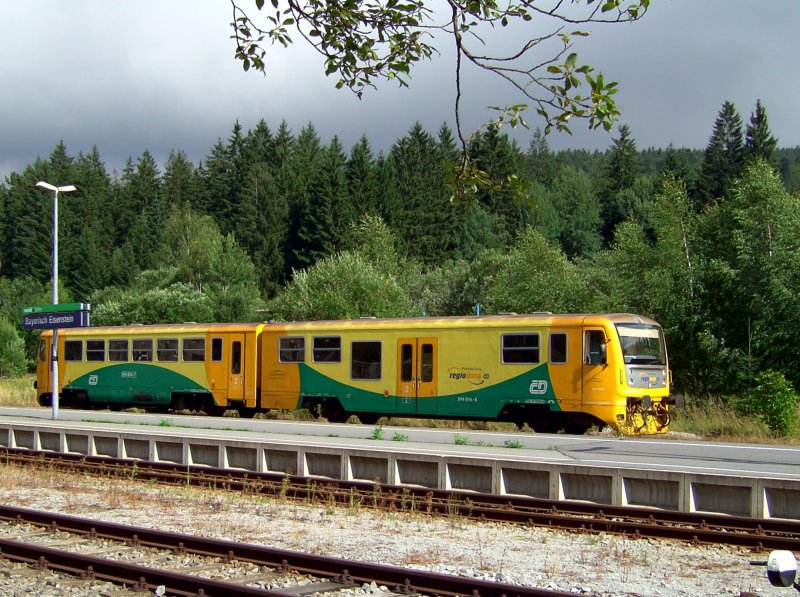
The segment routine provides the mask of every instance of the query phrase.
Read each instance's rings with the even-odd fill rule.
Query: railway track
[[[266,473],[169,464],[12,449],[2,449],[0,455],[6,462],[24,465],[49,467],[98,475],[216,488],[301,501],[309,504],[359,506],[394,511],[413,512],[477,520],[541,526],[568,531],[592,533],[611,533],[628,537],[643,537],[680,540],[696,544],[717,544],[743,547],[758,551],[778,549],[800,551],[800,521],[780,519],[759,519],[702,513],[686,513],[637,507],[622,507],[583,502],[553,501],[525,497],[380,485],[376,483],[351,482]]]
[[[559,597],[568,593],[363,562],[302,553],[231,541],[205,538],[21,508],[0,506],[0,557],[46,570],[61,572],[90,580],[106,580],[136,591],[159,590],[159,594],[211,596],[246,595],[298,597],[339,593],[343,590],[371,583],[385,586],[398,595],[416,595],[494,597]]]

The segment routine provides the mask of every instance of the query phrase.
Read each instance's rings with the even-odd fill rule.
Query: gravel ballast
[[[435,518],[424,515],[379,512],[359,507],[324,507],[213,490],[160,486],[142,482],[103,479],[56,472],[0,466],[0,495],[6,504],[110,521],[340,557],[419,568],[439,572],[572,592],[577,595],[662,597],[669,596],[761,595],[790,597],[795,591],[770,586],[764,567],[750,565],[750,560],[765,560],[768,554],[721,546],[694,547],[680,542],[643,539],[627,539],[605,534],[581,534],[489,523],[472,523],[459,518]],[[106,591],[62,586],[50,578],[46,586],[25,584],[44,582],[29,575],[8,572],[13,566],[2,564],[0,595],[100,595]],[[356,593],[381,593],[381,587],[365,586]]]

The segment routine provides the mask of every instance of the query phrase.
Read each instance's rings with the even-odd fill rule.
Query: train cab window
[[[283,337],[279,339],[279,361],[284,363],[301,362],[305,362],[305,338],[301,337]]]
[[[601,330],[590,330],[585,332],[584,361],[586,365],[604,365],[607,361],[607,353],[605,333]]]
[[[153,362],[153,339],[134,339],[132,343],[133,355],[133,360],[139,362]]]
[[[502,337],[502,362],[506,364],[534,364],[539,362],[539,333],[531,334],[504,334]]]
[[[182,357],[183,361],[205,361],[205,338],[185,338],[183,341],[183,346]]]
[[[562,364],[567,362],[567,333],[550,333],[549,362],[555,364]]]
[[[219,337],[216,337],[211,339],[211,360],[214,362],[221,362],[223,359],[223,339]]]
[[[83,357],[83,342],[80,340],[66,340],[64,344],[64,357],[65,361],[82,361]],[[44,346],[42,342],[42,357],[44,356],[43,352]]]
[[[86,360],[96,362],[105,360],[105,340],[86,340]]]
[[[157,360],[160,362],[178,362],[178,339],[166,338],[157,339]]]
[[[378,341],[354,341],[351,345],[351,376],[353,380],[377,380],[381,379],[381,343]]]
[[[341,338],[337,336],[335,337],[313,337],[313,349],[312,354],[314,362],[322,362],[337,363],[341,362]]]
[[[123,340],[109,340],[108,353],[109,361],[116,362],[127,362],[129,359],[128,347],[129,343],[127,339]]]

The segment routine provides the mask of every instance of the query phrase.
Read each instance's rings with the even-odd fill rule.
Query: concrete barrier
[[[231,431],[175,428],[165,437],[163,431],[124,425],[42,421],[0,423],[0,447],[15,448],[200,466],[303,475],[322,478],[376,482],[384,484],[526,496],[546,499],[587,501],[600,504],[636,506],[686,512],[702,512],[762,518],[780,518],[800,520],[800,481],[765,477],[751,477],[715,474],[711,475],[674,471],[662,472],[634,468],[615,468],[538,460],[534,451],[517,450],[507,457],[470,456],[469,451],[428,444],[383,444],[366,440],[312,437],[275,436]]]

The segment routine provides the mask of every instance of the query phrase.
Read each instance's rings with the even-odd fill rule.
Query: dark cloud
[[[244,72],[234,60],[229,32],[230,5],[218,0],[196,0],[180,2],[100,0],[43,0],[0,4],[0,55],[4,55],[0,93],[0,176],[22,168],[38,157],[46,158],[60,139],[72,154],[97,146],[109,169],[120,169],[126,160],[148,150],[162,163],[171,149],[183,149],[195,163],[206,157],[217,138],[227,138],[237,118],[248,129],[263,117],[274,131],[284,118],[295,132],[311,121],[325,142],[337,134],[347,149],[365,133],[376,150],[386,150],[418,120],[434,133],[444,120],[452,123],[454,98],[452,66],[446,56],[417,68],[409,91],[387,83],[358,101],[350,92],[333,90],[333,81],[323,76],[321,58],[299,44],[274,55],[267,78]],[[793,69],[800,45],[796,31],[800,16],[798,0],[653,0],[649,15],[632,25],[592,28],[592,36],[577,47],[582,58],[622,85],[617,99],[640,147],[705,146],[722,101],[732,100],[746,121],[759,97],[767,108],[771,126],[783,146],[800,145],[800,125],[794,111],[800,81]],[[469,72],[464,84],[468,94],[463,113],[467,132],[493,116],[485,107],[521,101],[500,85]],[[551,146],[602,149],[610,144],[610,136],[574,123],[574,136],[553,135]],[[531,131],[513,133],[525,148]],[[539,125],[533,112],[527,117],[532,127]]]

